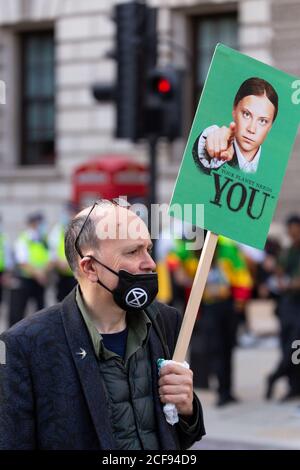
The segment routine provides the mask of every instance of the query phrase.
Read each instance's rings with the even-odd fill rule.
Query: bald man
[[[177,364],[167,364],[158,375],[157,362],[159,358],[171,359],[181,324],[181,318],[177,310],[154,301],[158,288],[154,262],[151,256],[152,245],[148,230],[143,221],[129,209],[107,201],[100,201],[77,215],[68,226],[65,237],[65,253],[78,284],[62,303],[43,310],[19,323],[2,335],[6,348],[6,366],[0,366],[2,389],[0,405],[0,449],[100,450],[104,449],[149,450],[172,450],[188,448],[205,434],[201,405],[193,390],[192,372]],[[167,423],[162,410],[165,403],[175,403],[180,420],[173,426]]]

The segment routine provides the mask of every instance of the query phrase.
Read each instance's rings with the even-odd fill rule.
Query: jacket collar
[[[113,437],[112,428],[107,414],[108,404],[106,398],[104,386],[99,371],[97,360],[91,339],[81,314],[76,303],[75,296],[75,287],[68,296],[62,301],[62,320],[71,354],[76,367],[90,413],[92,420],[94,424],[101,448],[104,449],[116,449],[116,443]]]
[[[129,359],[129,357],[135,353],[138,348],[147,342],[150,328],[151,326],[151,321],[146,313],[142,310],[140,311],[130,311],[126,313],[126,322],[128,329],[128,338],[127,342],[125,362]],[[110,351],[106,350],[103,343],[102,336],[98,331],[90,316],[86,306],[84,300],[80,287],[77,284],[75,299],[79,310],[83,318],[92,341],[97,358],[107,359],[116,355],[116,354]]]

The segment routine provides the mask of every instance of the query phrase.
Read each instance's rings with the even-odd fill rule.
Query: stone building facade
[[[0,104],[0,210],[6,227],[13,237],[21,227],[26,214],[39,208],[45,211],[50,225],[56,220],[62,204],[71,194],[71,175],[75,167],[89,158],[107,153],[125,153],[147,162],[148,152],[146,143],[135,144],[114,138],[115,112],[113,104],[97,105],[91,94],[92,83],[115,81],[116,63],[105,54],[114,46],[115,23],[111,20],[115,0],[0,0],[0,79],[5,85],[5,104]],[[217,0],[149,0],[148,4],[159,8],[158,23],[160,37],[166,39],[159,44],[159,61],[164,64],[171,62],[187,68],[184,107],[185,137],[172,145],[163,142],[159,145],[158,170],[158,202],[169,201],[198,97],[214,45],[220,41],[256,58],[300,77],[300,52],[298,48],[300,33],[300,0],[239,0],[235,1]],[[275,218],[280,224],[286,215],[299,209],[300,143],[298,138],[288,169]],[[39,87],[39,70],[53,75],[44,77],[45,96],[35,97],[25,96],[36,79]],[[44,135],[42,147],[36,146],[34,139],[39,131]],[[44,129],[38,129],[41,115],[48,123]],[[24,121],[24,112],[29,113],[31,129]],[[39,151],[43,151],[44,160],[39,162]],[[31,132],[33,141],[28,138],[27,132]],[[39,50],[37,44],[43,44],[44,49]]]

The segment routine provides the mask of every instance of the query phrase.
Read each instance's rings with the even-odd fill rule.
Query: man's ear
[[[92,258],[86,256],[81,259],[79,263],[80,269],[81,272],[84,277],[89,279],[92,282],[97,282],[98,280],[98,275],[94,265],[96,263],[94,263]]]

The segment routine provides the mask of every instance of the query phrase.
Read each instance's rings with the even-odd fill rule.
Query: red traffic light
[[[166,78],[164,77],[160,77],[158,80],[157,84],[157,88],[158,92],[163,94],[167,94],[171,92],[171,85],[170,81]]]

